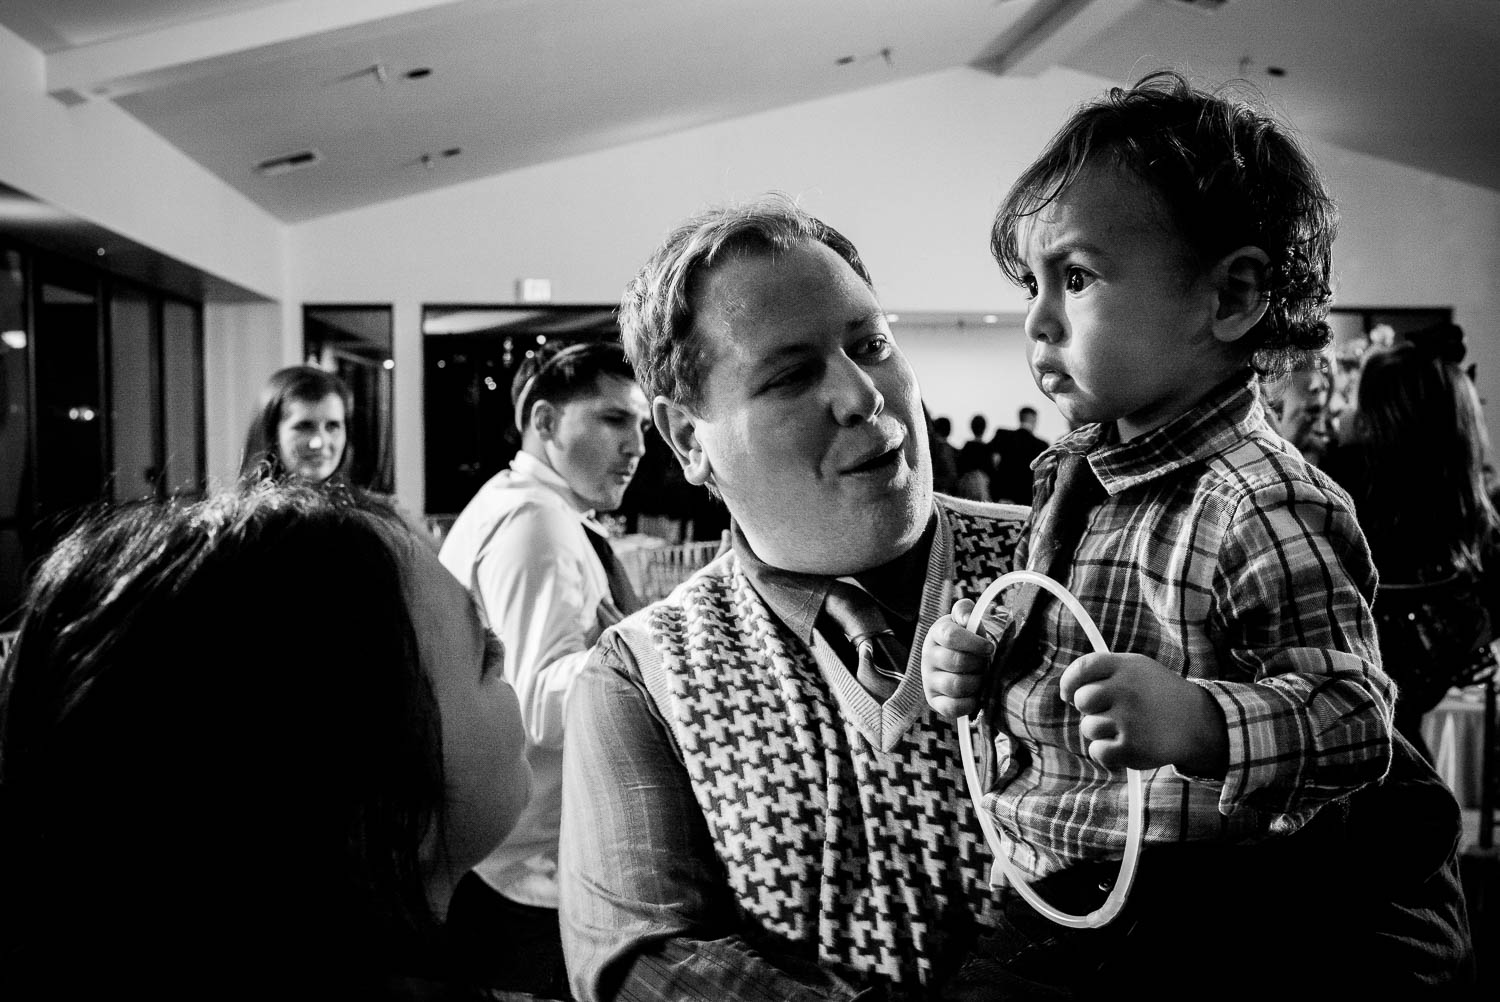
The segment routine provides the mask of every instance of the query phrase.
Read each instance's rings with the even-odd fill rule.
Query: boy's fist
[[[1060,677],[1059,696],[1081,712],[1080,734],[1091,758],[1106,768],[1151,769],[1170,764],[1191,775],[1222,778],[1227,770],[1227,737],[1223,713],[1207,691],[1145,655],[1092,653],[1075,660]]]
[[[922,672],[925,697],[933,710],[948,720],[977,713],[981,709],[979,695],[995,652],[995,643],[986,637],[971,632],[963,625],[971,615],[974,603],[964,598],[956,602],[950,615],[938,619],[930,628],[924,641],[922,653]]]

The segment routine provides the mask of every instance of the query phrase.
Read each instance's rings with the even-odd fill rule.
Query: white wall
[[[108,100],[93,101],[69,109],[45,93],[45,62],[41,52],[0,26],[0,136],[0,180],[54,206],[258,294],[273,298],[281,296],[284,226]]]
[[[947,416],[954,427],[949,441],[957,447],[970,439],[969,422],[977,413],[987,418],[987,437],[997,429],[1016,427],[1018,408],[1029,405],[1038,411],[1037,435],[1050,442],[1067,432],[1061,416],[1036,387],[1028,367],[1022,314],[1003,315],[995,325],[969,324],[961,327],[910,327],[899,321],[892,326],[896,340],[916,371],[924,399],[933,417]]]
[[[0,130],[26,141],[0,144],[0,181],[275,301],[269,308],[219,306],[207,311],[209,473],[232,473],[249,407],[265,375],[298,357],[302,303],[393,303],[395,315],[397,488],[404,504],[421,511],[423,466],[420,314],[423,303],[511,302],[518,277],[550,277],[557,302],[611,302],[669,226],[707,204],[779,187],[853,238],[870,265],[884,304],[891,310],[1014,314],[1024,307],[987,255],[989,219],[1005,188],[1076,103],[1096,96],[1106,82],[1063,70],[1024,80],[958,69],[603,151],[295,226],[281,225],[106,101],[68,109],[45,95],[41,53],[0,27]],[[1336,294],[1340,305],[1452,305],[1469,334],[1484,396],[1500,402],[1500,219],[1500,194],[1310,142],[1343,211],[1343,229],[1336,246]],[[927,343],[925,335],[900,334],[936,413],[948,413],[960,429],[974,411],[1007,426],[1027,382],[1005,383],[1019,369],[1013,342],[974,339]],[[1045,438],[1060,433],[1051,410],[1039,401]]]
[[[266,376],[286,363],[280,331],[282,326],[280,303],[267,302],[240,304],[206,304],[204,312],[205,340],[205,424],[209,430],[206,446],[206,472],[212,482],[229,482],[237,473],[249,420],[257,410],[260,386]]]
[[[1329,189],[1341,206],[1341,229],[1335,244],[1335,299],[1340,306],[1452,306],[1455,322],[1464,328],[1482,397],[1488,401],[1487,424],[1492,442],[1500,443],[1500,289],[1500,193],[1454,181],[1324,145],[1310,145],[1328,178]]]
[[[1013,313],[1024,307],[987,255],[990,218],[1004,190],[1075,105],[1096,95],[1106,82],[1073,72],[1053,71],[1033,79],[1005,78],[959,69],[637,143],[300,225],[290,235],[288,298],[308,302],[391,302],[396,305],[397,487],[404,504],[422,510],[420,311],[423,302],[511,302],[517,277],[550,277],[558,302],[611,302],[668,227],[708,203],[778,188],[792,193],[861,247],[887,309]],[[1336,296],[1341,305],[1453,305],[1475,346],[1483,392],[1500,402],[1500,349],[1493,335],[1500,323],[1500,195],[1367,157],[1309,143],[1343,209],[1344,223],[1336,248]],[[963,429],[974,411],[1009,426],[1024,382],[1009,388],[976,374],[1018,371],[1005,342],[921,343],[901,334],[934,408]],[[1045,402],[1039,402],[1045,438],[1055,438],[1062,428]]]
[[[1048,81],[1005,80],[964,69],[700,128],[300,225],[291,231],[289,298],[311,302],[392,302],[396,304],[397,489],[404,504],[422,510],[420,310],[422,303],[511,302],[517,277],[550,277],[556,302],[611,302],[671,225],[707,204],[778,188],[799,196],[805,206],[847,234],[861,249],[888,309],[1012,313],[1022,308],[1019,295],[1005,284],[987,252],[989,221],[1004,187],[1075,102],[1096,93],[1098,81],[1072,74]],[[920,369],[926,393],[937,400],[968,398],[967,368],[948,387],[939,351],[927,351]],[[985,406],[999,421],[1004,402]]]
[[[283,296],[286,228],[282,224],[110,102],[99,101],[68,108],[46,94],[43,54],[0,26],[0,136],[0,181],[73,215],[272,301]],[[258,381],[270,372],[256,356],[268,343],[280,355],[283,326],[278,311],[227,308],[205,311],[205,376],[208,471],[212,477],[232,472],[244,431],[244,416],[229,410],[258,391]]]

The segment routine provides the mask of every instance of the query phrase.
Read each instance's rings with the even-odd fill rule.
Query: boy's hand
[[[995,643],[986,637],[970,632],[963,624],[971,614],[974,602],[964,599],[956,602],[950,615],[938,619],[930,628],[924,641],[922,653],[922,671],[925,696],[934,711],[949,720],[976,713],[981,709],[978,697],[995,652]]]
[[[1227,771],[1227,726],[1219,706],[1205,690],[1144,655],[1092,653],[1073,661],[1060,678],[1060,696],[1084,714],[1079,730],[1091,758],[1106,768],[1153,769],[1168,763],[1195,777],[1223,778]],[[927,675],[924,651],[924,682]]]

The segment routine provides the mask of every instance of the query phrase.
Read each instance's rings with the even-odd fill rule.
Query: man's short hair
[[[612,341],[591,341],[564,346],[560,342],[541,347],[523,359],[512,381],[511,393],[516,429],[523,431],[529,421],[531,410],[537,402],[544,400],[560,407],[578,398],[596,393],[599,379],[604,375],[634,382],[634,372],[620,344]]]
[[[624,345],[648,399],[659,395],[689,407],[701,406],[703,389],[701,366],[703,347],[695,327],[699,292],[706,276],[720,263],[738,255],[773,254],[807,241],[822,243],[834,251],[873,289],[872,280],[852,243],[836,230],[802,210],[788,195],[772,191],[749,202],[712,208],[685,221],[671,232],[624,291],[619,313]]]
[[[1254,245],[1269,255],[1263,291],[1269,300],[1266,314],[1239,344],[1254,355],[1255,367],[1264,374],[1280,373],[1311,351],[1322,349],[1331,338],[1326,316],[1331,300],[1331,247],[1337,227],[1337,213],[1316,169],[1287,126],[1242,100],[1193,88],[1180,74],[1162,71],[1147,75],[1131,88],[1116,87],[1076,111],[1010,189],[998,210],[992,233],[992,252],[1007,276],[1017,282],[1026,269],[1019,256],[1018,225],[1059,198],[1085,169],[1094,165],[1117,168],[1135,176],[1154,192],[1201,269],[1241,246]]]

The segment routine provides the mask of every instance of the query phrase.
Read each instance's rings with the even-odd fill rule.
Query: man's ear
[[[1214,338],[1225,343],[1233,343],[1250,331],[1264,316],[1268,303],[1265,288],[1269,257],[1259,246],[1248,245],[1237,248],[1221,258],[1213,269],[1212,278],[1217,294],[1217,307],[1212,327]]]
[[[700,486],[710,482],[712,473],[711,463],[697,436],[697,419],[687,409],[659,394],[652,405],[654,423],[661,436],[668,444],[680,465],[688,482]]]
[[[558,408],[549,400],[539,400],[532,406],[530,420],[544,441],[550,441],[555,432],[560,414]]]

